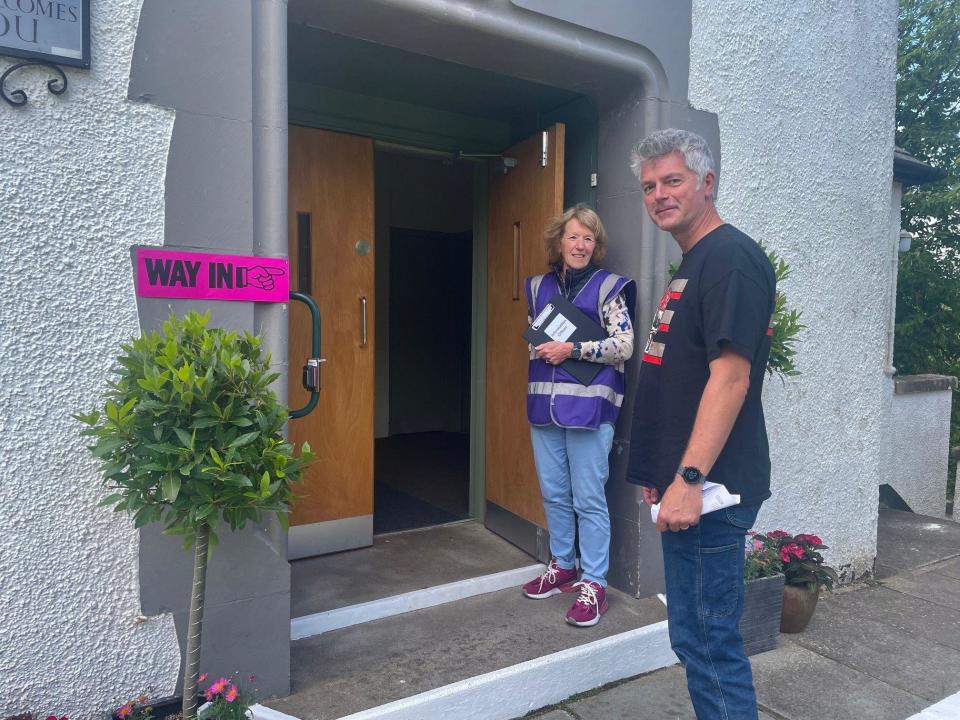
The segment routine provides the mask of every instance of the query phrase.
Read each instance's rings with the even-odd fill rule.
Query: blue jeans
[[[759,505],[743,506],[738,505],[703,515],[698,524],[680,532],[665,531],[661,537],[665,572],[669,633],[672,647],[685,667],[688,689],[697,717],[701,720],[756,720],[758,714],[750,664],[745,654],[739,628],[744,596],[744,552],[746,531],[751,527],[759,510]]]
[[[605,423],[598,429],[571,429],[554,426],[531,426],[531,439],[550,538],[551,553],[561,568],[568,569],[576,567],[575,530],[579,529],[582,578],[606,587],[606,576],[609,564],[610,522],[604,488],[609,473],[608,458],[612,445],[614,430],[612,425]]]

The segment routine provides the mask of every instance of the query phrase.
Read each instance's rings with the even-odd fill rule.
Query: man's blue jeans
[[[744,652],[739,626],[743,606],[745,534],[756,518],[760,505],[742,506],[738,505],[703,515],[699,523],[685,531],[661,533],[665,572],[669,633],[672,647],[685,668],[689,692],[698,720],[756,720],[758,714],[750,664]]]
[[[560,568],[569,569],[575,567],[575,529],[579,529],[582,579],[595,582],[605,588],[609,562],[610,522],[604,489],[609,473],[608,458],[614,435],[614,427],[606,422],[597,429],[571,429],[554,426],[531,426],[531,439],[550,537],[551,552]]]

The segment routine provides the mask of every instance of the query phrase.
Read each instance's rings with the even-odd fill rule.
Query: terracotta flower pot
[[[783,604],[780,629],[781,633],[798,633],[803,631],[807,626],[815,610],[819,596],[819,585],[815,584],[801,585],[788,585],[784,586]]]

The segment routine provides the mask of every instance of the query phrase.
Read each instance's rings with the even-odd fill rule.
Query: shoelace
[[[597,589],[591,582],[580,582],[576,584],[580,586],[580,593],[576,602],[591,606],[589,605],[597,606]]]
[[[546,582],[552,584],[556,584],[556,575],[559,568],[551,562],[546,571],[540,576],[541,586]]]

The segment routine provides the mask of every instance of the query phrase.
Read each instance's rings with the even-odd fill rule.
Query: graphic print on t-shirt
[[[668,333],[675,311],[667,308],[670,302],[680,299],[688,281],[686,278],[672,280],[665,291],[658,305],[643,353],[643,362],[660,365],[666,348],[666,342],[656,342],[652,339],[659,332]]]

